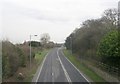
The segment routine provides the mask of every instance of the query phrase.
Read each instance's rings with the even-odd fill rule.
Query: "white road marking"
[[[63,65],[58,53],[59,48],[57,51],[57,55],[59,60],[64,72],[67,79],[70,84],[72,82],[65,68],[64,69],[64,65]]]
[[[54,75],[52,71],[52,77]]]
[[[53,84],[54,84],[54,73],[52,71],[52,80]]]
[[[89,82],[87,78],[80,72],[78,68],[75,68],[77,67],[73,65],[75,64],[73,64],[69,61],[67,57],[65,57],[66,56],[62,53],[64,52],[61,52],[67,60],[71,63],[76,70],[84,77],[87,82]]]
[[[36,82],[37,83],[41,73],[43,66],[44,62],[45,62],[47,56],[48,56],[48,52],[44,59],[41,66],[40,71],[37,77]]]

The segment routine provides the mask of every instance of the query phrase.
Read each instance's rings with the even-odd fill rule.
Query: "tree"
[[[105,10],[103,17],[97,19],[93,19],[87,20],[83,22],[81,27],[78,29],[76,29],[66,38],[65,45],[67,49],[71,49],[71,40],[70,38],[72,34],[72,47],[73,53],[76,53],[80,55],[78,56],[85,56],[83,57],[90,59],[88,58],[92,59],[91,58],[96,60],[97,59],[99,60],[96,54],[98,46],[100,41],[104,36],[104,35],[112,30],[116,29],[117,13],[116,9],[107,9],[109,10]]]
[[[120,63],[120,53],[119,53],[120,51],[120,47],[119,42],[120,42],[118,38],[118,37],[120,33],[119,31],[115,30],[108,33],[108,34],[104,36],[99,45],[98,51],[98,55],[102,58],[101,60],[102,62],[107,64],[111,66],[116,66],[117,67]]]
[[[41,39],[41,43],[44,47],[50,40],[50,37],[48,33],[43,33],[45,34],[42,34],[41,38],[40,41]]]
[[[118,17],[118,13],[117,9],[109,9],[105,10],[102,18],[104,18],[104,20],[105,20],[109,23],[113,25],[111,26],[116,25],[117,26]]]

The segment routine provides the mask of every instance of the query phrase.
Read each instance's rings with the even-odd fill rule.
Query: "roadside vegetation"
[[[22,81],[25,82],[30,82],[33,78],[38,68],[42,62],[47,53],[48,53],[49,49],[45,49],[41,51],[40,50],[37,54],[36,52],[35,58],[33,62],[31,67],[33,68],[28,67],[27,71],[28,70],[26,74],[26,72],[24,73],[26,76],[24,80]],[[26,70],[25,69],[25,71],[26,71]]]
[[[67,49],[67,50],[71,50],[74,55],[75,53],[79,60],[84,62],[81,62],[85,65],[95,67],[110,74],[110,76],[114,77],[118,80],[120,80],[120,46],[119,42],[120,44],[119,36],[120,32],[117,25],[118,20],[117,18],[118,16],[117,9],[107,9],[109,10],[105,10],[101,18],[96,19],[92,19],[84,21],[81,26],[81,27],[76,29],[66,38],[65,45]],[[107,81],[117,81],[113,79],[109,79],[109,77],[108,76],[104,76],[104,74],[103,73],[103,78]],[[98,71],[97,74],[99,73]]]
[[[30,44],[29,40],[28,42],[25,41],[24,43],[20,44],[14,44],[7,40],[2,41],[2,81],[5,82],[31,82],[31,81],[34,76],[34,74],[35,74],[38,67],[39,66],[50,49],[54,47],[54,43],[49,41],[50,40],[50,36],[48,40],[47,37],[49,36],[44,36],[41,38],[43,38],[41,42],[33,41],[31,41],[32,50],[31,55],[32,53],[31,58],[31,68],[30,65]],[[43,42],[45,43],[42,43]]]

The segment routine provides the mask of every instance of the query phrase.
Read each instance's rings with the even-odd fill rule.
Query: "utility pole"
[[[34,36],[38,36],[36,35],[30,35],[30,69],[31,67],[31,58],[32,60],[31,55],[31,37]]]
[[[31,34],[30,36],[30,69],[31,67]]]

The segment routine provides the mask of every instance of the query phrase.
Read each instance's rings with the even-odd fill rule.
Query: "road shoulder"
[[[48,52],[47,53],[44,58],[42,62],[39,66],[32,80],[32,82],[37,82],[41,72],[42,68],[42,67],[47,56],[50,51]]]

